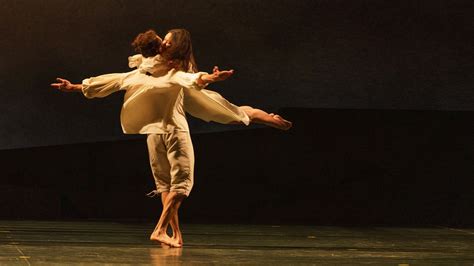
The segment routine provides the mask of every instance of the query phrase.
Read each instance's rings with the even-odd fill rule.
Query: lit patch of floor
[[[386,227],[350,228],[346,227],[235,225],[201,225],[191,224],[182,226],[185,243],[183,248],[165,248],[148,240],[153,224],[121,222],[102,222],[80,221],[75,222],[41,221],[0,221],[0,265],[106,264],[161,265],[198,263],[213,264],[256,264],[294,265],[329,264],[383,264],[398,265],[437,264],[474,264],[474,229],[444,228],[390,228]]]

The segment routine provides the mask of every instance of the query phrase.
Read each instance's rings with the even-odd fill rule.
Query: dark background
[[[179,212],[183,223],[234,223],[295,224],[364,226],[370,225],[417,226],[435,225],[450,226],[474,226],[474,140],[473,112],[463,112],[379,110],[305,109],[298,108],[280,110],[295,122],[295,127],[287,132],[266,128],[198,134],[192,135],[196,157],[195,174],[195,185],[189,199],[185,200]],[[156,221],[160,212],[160,200],[144,197],[154,186],[148,163],[145,138],[127,140],[30,148],[0,151],[2,174],[0,181],[0,218],[59,219],[135,219]]]
[[[164,35],[167,29],[185,27],[192,33],[195,52],[201,70],[210,70],[213,65],[236,69],[236,75],[226,82],[212,86],[232,102],[279,112],[294,122],[294,128],[287,132],[262,127],[224,126],[190,119],[196,156],[196,185],[180,214],[184,222],[335,224],[348,225],[439,225],[474,226],[474,150],[473,33],[473,1],[309,1],[230,1],[150,1],[74,0],[14,1],[0,0],[0,100],[0,217],[24,219],[156,219],[160,211],[159,201],[145,199],[144,194],[153,189],[144,136],[124,136],[120,130],[119,113],[123,96],[120,92],[103,99],[86,100],[81,94],[65,94],[50,89],[49,85],[58,75],[78,82],[87,77],[105,73],[127,71],[127,56],[133,53],[129,44],[137,33],[152,27]]]
[[[126,57],[134,53],[128,44],[140,32],[152,27],[164,36],[167,29],[183,27],[192,33],[196,57],[200,68],[209,71],[213,65],[236,69],[236,75],[229,81],[212,86],[233,103],[251,105],[272,111],[285,107],[364,109],[445,110],[474,110],[473,69],[472,51],[473,43],[472,1],[396,1],[360,0],[356,1],[288,0],[265,1],[243,0],[152,1],[148,0],[127,1],[113,0],[68,0],[16,1],[0,0],[0,52],[0,149],[122,139],[119,118],[122,95],[118,93],[105,99],[87,101],[82,95],[64,95],[49,88],[49,84],[58,76],[66,77],[78,83],[84,78],[104,73],[128,71]],[[193,133],[218,131],[228,128],[193,122]]]

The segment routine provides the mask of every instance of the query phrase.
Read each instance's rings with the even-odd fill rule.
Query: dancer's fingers
[[[220,71],[220,72],[222,76],[226,76],[227,77],[232,75],[233,74],[233,70],[228,70],[226,71]]]
[[[219,70],[218,66],[214,66],[213,68],[213,72],[218,72]]]

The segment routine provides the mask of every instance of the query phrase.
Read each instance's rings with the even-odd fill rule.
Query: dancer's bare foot
[[[176,243],[182,246],[183,245],[183,241],[182,234],[179,228],[180,227],[176,227],[176,229],[172,230],[173,233],[171,239]]]
[[[181,246],[183,245],[183,241],[182,236],[173,236],[172,239],[174,242]]]
[[[182,247],[182,238],[179,242],[177,239],[171,238],[164,232],[162,233],[154,233],[150,236],[150,240],[159,242],[163,244],[165,244],[171,247],[178,248]]]
[[[288,121],[281,117],[280,115],[275,114],[271,116],[275,121],[277,123],[272,123],[271,127],[272,126],[279,129],[283,130],[287,130],[291,128],[292,126],[292,122]]]

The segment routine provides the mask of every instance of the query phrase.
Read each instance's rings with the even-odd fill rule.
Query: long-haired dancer
[[[184,29],[171,29],[166,35],[159,49],[155,49],[161,38],[152,30],[139,34],[132,44],[137,52],[141,53],[140,54],[129,57],[129,67],[136,67],[143,73],[148,73],[152,75],[159,75],[164,69],[173,68],[193,73],[198,71],[196,62],[194,57],[190,35],[188,31]],[[224,124],[240,124],[257,123],[284,130],[291,128],[292,123],[284,119],[279,115],[266,112],[262,110],[248,106],[236,106],[228,101],[218,93],[214,91],[206,89],[198,90],[190,90],[184,89],[184,110],[195,117],[208,121],[212,121]]]

